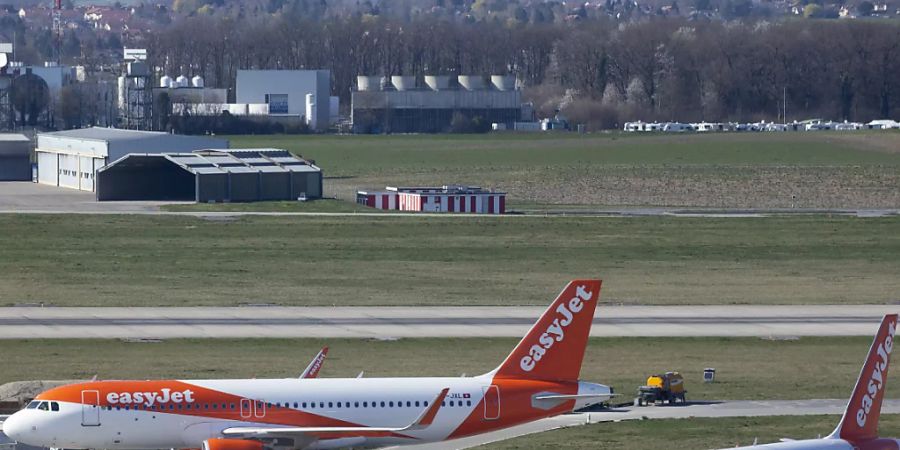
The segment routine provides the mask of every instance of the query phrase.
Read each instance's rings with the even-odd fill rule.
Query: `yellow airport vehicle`
[[[684,377],[678,372],[666,372],[665,374],[659,375],[651,375],[647,380],[646,385],[642,386],[638,388],[637,396],[634,400],[634,406],[640,406],[654,404],[675,404],[679,399],[682,403],[686,403],[685,396],[687,392],[684,387]]]

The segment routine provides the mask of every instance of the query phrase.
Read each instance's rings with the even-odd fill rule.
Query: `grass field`
[[[714,304],[885,303],[900,300],[900,218],[798,217],[708,219],[704,218],[446,217],[246,217],[209,220],[195,217],[82,215],[0,215],[0,305],[43,303],[62,306],[238,305],[250,302],[295,305],[546,305],[566,282],[576,277],[598,276],[604,279],[603,302],[621,304]]]
[[[765,417],[749,418],[698,418],[675,420],[657,420],[602,423],[550,431],[486,445],[478,448],[497,450],[516,450],[557,448],[593,450],[611,448],[626,450],[647,450],[732,448],[738,445],[752,445],[757,438],[759,444],[778,442],[781,438],[802,439],[812,439],[828,435],[841,419],[835,415],[829,416]],[[880,436],[900,436],[900,415],[882,415],[880,422]]]
[[[511,208],[521,203],[542,207],[553,205],[727,207],[745,208],[798,207],[863,208],[900,207],[900,133],[791,133],[640,136],[624,134],[525,134],[394,136],[272,136],[232,137],[232,147],[284,147],[315,161],[326,172],[325,194],[351,200],[357,188],[381,188],[386,185],[427,185],[461,183],[474,184],[509,191]]]
[[[0,384],[12,381],[39,379],[87,379],[96,374],[105,379],[210,378],[283,378],[296,376],[323,345],[330,345],[330,351],[322,372],[322,377],[354,377],[363,370],[367,377],[392,376],[457,376],[461,374],[477,375],[494,369],[515,346],[517,339],[456,338],[452,339],[404,339],[399,341],[286,339],[216,340],[173,340],[160,343],[130,343],[114,340],[15,340],[2,342],[5,363],[0,368]],[[667,370],[678,370],[685,374],[688,398],[695,400],[848,398],[871,341],[870,337],[841,338],[806,338],[790,341],[777,341],[752,338],[593,338],[588,346],[581,378],[610,385],[628,402],[637,387],[645,382],[647,375]],[[707,367],[717,368],[717,383],[702,384],[702,370]],[[888,397],[900,397],[900,383],[888,383]]]

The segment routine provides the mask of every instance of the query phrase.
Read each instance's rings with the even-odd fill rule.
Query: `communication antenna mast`
[[[63,31],[62,26],[61,14],[62,0],[55,0],[53,12],[53,31],[55,40],[56,60],[57,65],[59,65],[61,61],[61,47]]]

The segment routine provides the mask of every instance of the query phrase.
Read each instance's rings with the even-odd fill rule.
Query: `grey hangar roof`
[[[234,149],[230,150],[199,150],[191,153],[129,154],[111,163],[97,172],[98,181],[97,200],[191,200],[200,202],[224,201],[294,200],[299,197],[318,198],[322,196],[322,176],[320,168],[282,149]]]

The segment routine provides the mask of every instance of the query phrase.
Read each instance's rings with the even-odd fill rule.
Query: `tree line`
[[[238,22],[228,18],[190,17],[178,21],[146,42],[153,63],[169,75],[202,75],[210,86],[233,88],[237,69],[331,69],[333,91],[346,106],[358,75],[402,75],[515,74],[542,116],[559,111],[594,128],[618,126],[626,120],[678,120],[682,121],[771,120],[822,118],[863,121],[895,116],[900,98],[900,24],[894,21],[798,21],[741,23],[703,22],[663,19],[627,24],[597,21],[568,24],[509,26],[497,23],[464,23],[445,21],[400,22],[378,17],[352,17],[322,21],[306,21],[283,18]]]

